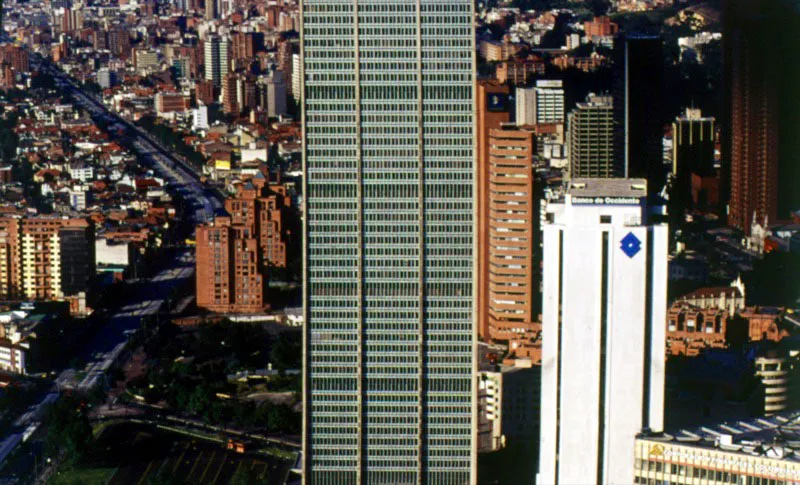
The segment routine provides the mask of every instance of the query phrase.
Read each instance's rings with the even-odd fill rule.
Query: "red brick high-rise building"
[[[197,285],[197,306],[220,313],[255,313],[264,310],[265,275],[260,271],[257,263],[258,259],[257,242],[246,226],[234,225],[229,217],[217,217],[212,224],[198,227],[196,232],[197,248],[197,267],[196,271]]]
[[[201,80],[196,83],[195,88],[195,97],[197,101],[205,105],[209,105],[215,102],[216,100],[215,86],[214,86],[212,81],[206,80]]]
[[[495,341],[510,341],[517,338],[529,337],[541,330],[538,317],[540,271],[537,253],[540,210],[535,181],[534,158],[536,147],[534,130],[509,126],[489,131],[488,185],[485,189],[488,196],[487,211],[478,213],[479,225],[489,229],[478,233],[478,249],[480,261],[478,313],[482,338]]]
[[[800,154],[800,110],[798,106],[800,91],[797,86],[797,78],[800,73],[800,56],[796,48],[796,37],[800,22],[800,11],[788,0],[739,0],[724,3],[723,64],[726,68],[727,106],[725,140],[723,147],[723,166],[727,171],[722,181],[723,206],[728,203],[728,223],[749,235],[754,221],[762,225],[788,219],[792,211],[800,207],[800,196],[796,188],[796,182],[800,176],[800,164],[796,162]]]
[[[726,37],[726,42],[737,44],[730,56],[730,87],[732,92],[730,110],[730,164],[731,170],[729,212],[729,224],[743,230],[748,235],[754,218],[762,225],[766,219],[774,222],[777,218],[778,134],[778,101],[775,89],[774,69],[763,63],[762,49],[755,45],[756,39],[746,38],[746,32],[736,32],[730,39]]]
[[[28,52],[21,47],[11,44],[7,44],[0,47],[0,64],[7,64],[14,70],[19,73],[30,71]]]
[[[489,188],[490,166],[489,160],[490,132],[495,129],[499,129],[503,123],[508,123],[510,119],[509,87],[496,81],[479,81],[477,87],[477,105],[476,109],[477,123],[477,163],[478,167],[477,184],[477,213],[481,215],[488,215],[489,209]],[[479,249],[479,253],[475,260],[477,274],[482,275],[488,271],[486,265],[489,259],[488,244]],[[478,308],[488,308],[488,280],[481,280],[477,291],[478,297]],[[478,333],[481,338],[488,338],[488,312],[479,312],[478,319]],[[489,233],[489,217],[478,217],[478,235]]]
[[[610,21],[610,18],[606,16],[598,16],[591,20],[584,22],[584,31],[586,36],[590,38],[597,36],[611,36],[615,35],[619,32],[619,28],[617,24]]]
[[[278,183],[270,184],[261,174],[238,186],[236,196],[226,200],[225,207],[229,215],[216,217],[213,223],[199,226],[196,231],[197,249],[197,305],[208,310],[221,313],[256,313],[262,311],[268,306],[265,302],[265,291],[270,273],[287,265],[287,242],[290,235],[283,217],[291,203],[284,186]]]
[[[231,37],[231,54],[232,58],[237,60],[242,59],[249,59],[255,56],[256,49],[255,48],[255,34],[251,32],[236,32]]]

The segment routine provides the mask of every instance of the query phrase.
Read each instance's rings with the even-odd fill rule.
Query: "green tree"
[[[271,350],[270,356],[273,366],[277,369],[281,370],[292,369],[296,369],[301,367],[302,354],[302,346],[298,333],[283,333],[279,335],[278,339],[274,344]]]
[[[208,417],[207,413],[210,409],[212,399],[211,398],[211,390],[205,385],[198,385],[190,396],[187,403],[187,411],[198,416]]]
[[[66,396],[48,407],[45,413],[44,423],[47,434],[45,444],[45,450],[51,457],[63,453],[67,463],[73,464],[85,459],[89,456],[93,438],[92,431],[83,403],[72,397]]]
[[[238,467],[237,470],[231,478],[229,485],[243,485],[268,484],[272,482],[267,478],[269,477],[260,478],[254,470],[248,467]]]

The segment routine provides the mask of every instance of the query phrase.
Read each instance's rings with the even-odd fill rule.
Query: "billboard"
[[[487,104],[487,110],[491,112],[502,112],[509,111],[509,95],[504,93],[487,93],[486,106]]]

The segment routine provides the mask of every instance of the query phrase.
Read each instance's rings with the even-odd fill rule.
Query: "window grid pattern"
[[[305,149],[307,196],[307,299],[310,394],[308,405],[310,484],[467,484],[470,479],[471,437],[473,180],[472,65],[472,8],[470,0],[358,0],[357,40],[354,1],[306,0],[304,5]]]

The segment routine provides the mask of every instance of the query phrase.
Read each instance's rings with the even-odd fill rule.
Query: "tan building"
[[[94,229],[88,220],[52,217],[33,217],[29,218],[0,218],[0,298],[9,299],[58,300],[87,291],[91,279],[94,275]]]
[[[507,126],[489,131],[489,169],[488,212],[478,217],[488,217],[488,231],[479,235],[479,254],[487,254],[484,246],[488,247],[488,262],[480,267],[485,271],[479,277],[483,290],[488,293],[485,307],[478,307],[481,317],[486,312],[488,323],[488,340],[509,341],[529,331],[538,319],[534,304],[538,297],[539,269],[535,257],[535,240],[539,218],[539,202],[535,196],[533,158],[535,151],[534,132],[530,130]]]
[[[513,44],[509,42],[487,41],[482,41],[479,45],[479,53],[485,60],[490,62],[495,61],[504,61],[516,53],[517,47]]]
[[[66,296],[73,295],[88,289],[89,281],[94,273],[94,232],[90,223],[83,219],[53,218],[40,217],[21,219],[21,241],[22,293],[27,299],[44,300],[61,299]]]
[[[160,62],[158,53],[154,51],[138,48],[133,49],[134,55],[134,63],[137,71],[155,69],[159,66]]]
[[[21,297],[21,289],[20,285],[21,277],[21,259],[18,252],[20,247],[19,219],[13,218],[0,218],[0,298],[5,299],[13,299]]]
[[[155,105],[157,114],[161,116],[170,113],[178,113],[187,111],[191,105],[190,97],[179,94],[167,93],[158,93],[155,97]]]
[[[495,76],[498,81],[502,83],[506,83],[512,85],[522,85],[530,83],[537,77],[545,74],[545,64],[540,60],[527,60],[518,62],[513,61],[502,62],[497,65],[495,71]]]
[[[706,426],[696,430],[682,430],[676,433],[644,433],[638,436],[635,443],[634,469],[635,477],[634,483],[647,484],[760,485],[786,485],[800,482],[800,446],[800,435],[795,424],[800,418],[800,412],[789,415],[780,415],[743,422],[732,422],[715,426]]]

